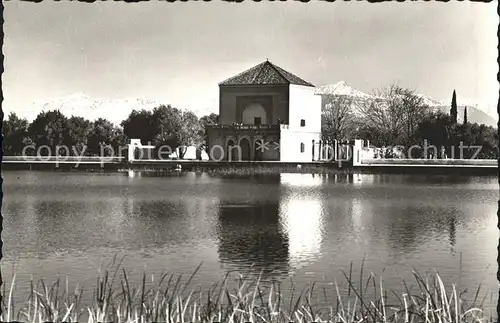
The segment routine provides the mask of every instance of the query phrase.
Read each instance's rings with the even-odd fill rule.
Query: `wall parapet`
[[[224,129],[243,130],[278,130],[280,129],[280,125],[251,125],[239,124],[236,124],[232,125],[212,125],[206,126],[213,129]]]

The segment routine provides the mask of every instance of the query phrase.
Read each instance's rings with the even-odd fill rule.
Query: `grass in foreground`
[[[384,289],[382,278],[378,279],[371,273],[364,283],[361,278],[358,285],[352,280],[352,264],[349,275],[343,273],[347,283],[347,290],[341,291],[336,281],[331,285],[336,296],[326,310],[314,305],[314,284],[296,295],[292,289],[286,296],[281,290],[279,282],[267,283],[262,281],[261,277],[253,279],[239,276],[237,288],[228,288],[228,274],[222,282],[206,290],[189,289],[189,285],[200,267],[198,267],[185,283],[181,283],[181,277],[164,274],[157,282],[152,276],[150,288],[144,273],[140,286],[131,287],[126,271],[117,266],[113,273],[107,270],[98,276],[96,285],[92,295],[92,306],[81,306],[83,288],[77,287],[72,293],[68,289],[68,281],[64,288],[58,279],[50,288],[41,280],[35,285],[32,281],[29,299],[19,310],[15,311],[14,297],[15,275],[12,281],[8,292],[4,289],[0,321],[7,322],[15,320],[26,322],[141,322],[170,322],[175,323],[196,322],[336,322],[346,323],[354,322],[486,322],[480,303],[476,305],[480,289],[479,285],[472,302],[468,302],[457,291],[454,285],[447,291],[438,273],[424,277],[415,272],[413,274],[417,288],[413,294],[404,282],[405,294],[390,293],[398,300],[395,304],[388,304],[388,291]]]

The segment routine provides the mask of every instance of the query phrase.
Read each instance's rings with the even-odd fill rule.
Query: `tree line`
[[[102,118],[92,121],[76,116],[67,117],[59,111],[55,110],[39,113],[31,123],[26,119],[18,117],[15,113],[11,113],[3,123],[3,140],[4,155],[18,156],[24,154],[36,154],[36,150],[23,150],[29,146],[40,147],[44,146],[48,148],[38,152],[42,155],[61,153],[56,151],[59,147],[69,147],[71,155],[77,155],[91,156],[112,155],[112,150],[102,148],[111,146],[114,151],[126,145],[129,139],[140,139],[143,144],[151,144],[156,146],[169,145],[172,151],[178,149],[181,159],[186,151],[185,147],[193,145],[201,148],[206,147],[207,135],[206,126],[218,123],[218,115],[213,113],[199,118],[191,111],[177,109],[169,105],[161,105],[151,111],[145,110],[135,110],[131,112],[127,119],[123,120],[120,125],[115,125],[108,120]]]
[[[439,149],[437,158],[472,158],[476,151],[480,153],[473,158],[498,158],[498,132],[496,128],[482,124],[470,123],[467,116],[467,109],[465,108],[462,123],[457,122],[458,118],[456,91],[453,92],[449,113],[434,109],[426,104],[424,99],[413,91],[396,85],[374,91],[374,99],[362,100],[346,96],[325,95],[323,99],[322,122],[322,137],[326,142],[350,140],[360,138],[369,140],[371,145],[378,147],[392,147],[399,146],[408,149],[412,146],[419,145],[421,149],[412,149],[412,157],[417,158],[424,157],[423,142],[433,145]],[[460,153],[460,146],[464,147]]]
[[[481,147],[480,152],[475,158],[497,158],[498,132],[494,127],[469,122],[465,108],[462,124],[457,122],[457,106],[456,91],[453,92],[449,113],[437,111],[425,104],[424,99],[408,89],[394,85],[374,91],[374,99],[360,100],[347,96],[323,95],[322,136],[326,142],[341,141],[359,138],[369,140],[375,147],[400,146],[408,148],[414,145],[421,145],[424,141],[439,148],[444,147],[443,155],[437,157],[458,157],[470,158],[474,155],[475,149],[463,149],[460,156],[460,145],[467,147]],[[41,112],[31,123],[12,112],[3,123],[4,155],[21,155],[25,153],[36,154],[33,150],[23,152],[23,148],[32,145],[37,147],[46,146],[54,156],[58,146],[72,147],[71,154],[89,156],[99,156],[103,153],[110,154],[107,150],[102,150],[102,146],[110,146],[114,149],[125,146],[130,138],[139,139],[145,144],[151,144],[158,147],[167,145],[173,150],[178,149],[180,159],[184,156],[186,146],[194,146],[207,149],[207,125],[218,124],[218,115],[214,113],[198,118],[192,111],[179,109],[168,105],[161,105],[151,111],[147,110],[135,110],[118,126],[103,118],[92,121],[77,116],[67,117],[57,110]],[[422,151],[414,150],[415,157],[424,157]],[[39,151],[42,155],[49,151]]]

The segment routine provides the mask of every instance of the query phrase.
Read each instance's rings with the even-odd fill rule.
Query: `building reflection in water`
[[[374,174],[361,174],[357,173],[359,174],[351,174],[353,175],[353,179],[352,183],[356,186],[360,186],[370,184],[374,184],[377,180],[378,175]]]
[[[366,225],[366,219],[364,219],[364,216],[371,215],[371,212],[366,210],[365,208],[367,205],[357,198],[353,198],[351,207],[352,207],[350,214],[351,216],[351,221],[353,229],[356,234],[357,238],[363,237],[363,230]]]
[[[128,178],[132,179],[133,178],[141,178],[142,176],[142,172],[133,170],[128,170]]]
[[[449,217],[449,239],[451,252],[454,253],[455,251],[456,239],[456,235],[457,217],[453,215]]]
[[[379,175],[373,174],[367,174],[345,173],[340,173],[336,174],[313,175],[314,181],[318,182],[320,178],[323,183],[336,184],[354,184],[357,186],[365,184],[372,184],[376,182]]]
[[[450,222],[450,230],[449,228],[450,236],[450,243],[452,251],[454,251],[455,246],[457,243],[457,217],[455,216],[450,216],[449,220]]]
[[[280,220],[283,227],[286,231],[289,241],[290,265],[294,268],[298,268],[304,266],[313,261],[320,255],[321,250],[324,215],[323,209],[321,187],[323,185],[324,177],[320,175],[310,174],[281,174]]]
[[[258,274],[262,271],[265,276],[272,273],[281,274],[286,274],[288,270],[289,253],[288,248],[289,243],[286,234],[281,228],[279,220],[279,211],[277,203],[265,203],[261,204],[257,202],[250,205],[246,204],[220,204],[217,229],[218,241],[218,251],[221,262],[228,265],[241,272],[247,272],[251,268],[250,274]]]
[[[373,227],[373,217],[374,213],[373,206],[369,197],[364,196],[357,194],[353,194],[350,198],[350,206],[351,208],[349,212],[351,220],[352,227],[355,237],[358,241],[367,239],[368,237],[366,230],[371,227]],[[379,181],[379,175],[373,174],[349,174],[352,175],[349,183],[358,188],[368,185],[372,185]]]
[[[289,269],[296,269],[304,266],[316,260],[320,256],[323,231],[323,207],[322,186],[325,180],[325,176],[309,174],[281,174],[278,181],[261,182],[260,193],[253,194],[250,201],[244,203],[236,201],[237,194],[233,192],[219,193],[223,196],[230,197],[227,201],[220,200],[217,230],[219,245],[218,249],[220,261],[236,270],[245,271],[252,266],[252,273],[272,273],[287,274]]]

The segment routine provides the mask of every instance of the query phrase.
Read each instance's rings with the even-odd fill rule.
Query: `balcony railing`
[[[281,125],[257,125],[237,124],[234,124],[230,125],[210,125],[209,127],[216,129],[224,129],[243,130],[279,130]]]

